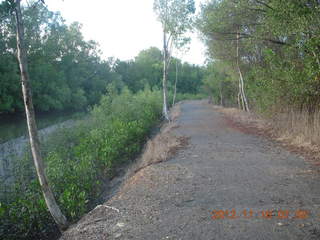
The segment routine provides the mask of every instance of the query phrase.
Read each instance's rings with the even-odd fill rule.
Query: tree
[[[124,61],[116,60],[114,66],[114,70],[125,85],[133,92],[137,92],[141,90],[146,86],[147,86],[154,90],[161,88],[163,56],[161,50],[152,46],[151,48],[143,50],[132,60]],[[170,67],[167,71],[167,82],[168,92],[174,93],[176,88],[181,93],[189,93],[194,94],[198,93],[203,75],[203,68],[199,66],[193,65],[186,63],[182,63],[180,59],[172,57]],[[177,65],[179,73],[179,81],[177,81],[176,68]]]
[[[236,85],[237,85],[233,80],[233,76],[230,75],[230,67],[221,61],[218,61],[213,62],[209,62],[206,67],[205,75],[203,79],[203,85],[204,89],[208,94],[212,103],[219,104],[222,106],[228,106],[233,105],[233,100],[236,99],[237,92]],[[236,72],[233,73],[236,75]]]
[[[246,109],[245,102],[240,100],[242,86],[246,93],[250,106],[256,110],[270,114],[275,109],[282,111],[289,107],[297,109],[308,108],[308,112],[313,112],[319,107],[320,99],[319,83],[320,75],[320,32],[319,28],[320,18],[320,2],[316,0],[293,0],[289,1],[269,0],[209,0],[203,6],[197,26],[202,33],[211,60],[218,60],[230,66],[229,76],[236,76],[233,72],[237,72],[237,77],[232,77],[240,91],[239,100],[242,109]],[[241,82],[245,81],[245,87]]]
[[[240,36],[238,32],[236,37],[237,39],[237,67],[239,74],[239,82],[238,99],[238,103],[239,107],[242,103],[242,110],[250,112],[249,111],[249,109],[247,99],[244,88],[244,82],[242,73],[239,62],[239,57],[240,59],[239,52],[239,40]],[[240,101],[241,103],[240,105]]]
[[[67,228],[68,224],[66,217],[62,213],[59,207],[56,202],[52,191],[48,183],[47,177],[46,177],[44,165],[40,149],[40,145],[35,118],[34,106],[33,106],[31,89],[28,69],[27,50],[25,45],[24,30],[23,20],[21,10],[21,0],[7,0],[6,3],[9,7],[10,5],[9,11],[15,15],[16,29],[17,53],[21,77],[22,90],[28,129],[31,150],[36,170],[45,201],[50,212],[55,221],[59,227],[59,228],[63,230]]]
[[[163,115],[166,120],[169,120],[167,97],[167,76],[170,63],[171,56],[172,50],[173,45],[177,46],[182,45],[190,40],[184,36],[186,32],[192,28],[193,18],[192,18],[195,11],[195,5],[194,0],[154,0],[154,10],[156,13],[160,22],[161,22],[163,30],[163,77],[162,81],[163,95]]]
[[[161,83],[162,64],[162,60],[163,58],[161,50],[155,47],[151,47],[151,48],[144,50],[141,51],[135,59],[136,66],[138,70],[138,75],[139,79],[144,79],[148,82],[147,83],[151,88],[152,89],[161,87],[160,83]]]
[[[22,4],[22,8],[25,30],[25,44],[27,47],[29,64],[28,66],[33,96],[33,102],[35,110],[42,112],[60,110],[82,110],[86,109],[88,105],[93,105],[98,103],[101,97],[105,92],[105,86],[115,79],[108,62],[101,60],[98,44],[93,41],[85,41],[81,32],[81,24],[77,23],[66,24],[65,21],[59,13],[49,11],[45,5],[37,1],[33,0],[27,5]],[[2,80],[0,83],[0,112],[4,114],[8,112],[20,112],[24,110],[23,101],[21,95],[19,71],[19,67],[16,60],[16,41],[15,36],[16,31],[15,24],[12,18],[4,15],[0,20],[0,77]]]

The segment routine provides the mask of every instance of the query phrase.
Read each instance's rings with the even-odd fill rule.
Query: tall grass
[[[287,108],[278,113],[274,114],[272,118],[273,122],[273,126],[280,137],[281,138],[290,142],[298,146],[316,146],[320,147],[320,108],[312,113],[305,109],[298,110],[293,108]]]
[[[305,108],[300,109],[289,107],[278,109],[280,108],[275,108],[270,111],[259,116],[253,112],[247,113],[235,108],[225,108],[217,107],[215,108],[230,116],[235,121],[247,127],[266,133],[276,140],[280,141],[291,147],[306,153],[312,153],[312,157],[320,158],[320,109],[316,110],[311,113]]]

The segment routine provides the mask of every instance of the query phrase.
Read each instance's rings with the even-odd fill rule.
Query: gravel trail
[[[216,111],[209,105],[203,101],[186,101],[181,106],[181,114],[177,120],[178,127],[173,130],[176,135],[189,137],[189,145],[179,152],[168,161],[149,166],[137,173],[129,187],[124,187],[112,198],[89,213],[63,235],[62,239],[134,239],[149,240],[165,239],[184,240],[257,239],[261,240],[290,239],[320,239],[320,176],[316,169],[301,157],[285,150],[276,144],[262,137],[245,134],[229,126],[222,114]]]

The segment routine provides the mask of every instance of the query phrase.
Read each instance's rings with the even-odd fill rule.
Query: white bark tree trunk
[[[240,36],[238,31],[237,34],[237,66],[239,74],[239,90],[242,102],[243,107],[243,111],[244,110],[249,112],[250,111],[248,105],[247,99],[245,93],[244,86],[244,82],[242,74],[240,67],[239,60],[239,40]]]
[[[239,81],[238,90],[238,105],[239,109],[244,110],[245,112],[245,108],[243,98],[241,87],[241,82],[239,77],[238,83]]]
[[[241,109],[241,104],[240,100],[241,102],[240,97],[240,86],[238,89],[237,101],[238,103],[238,108]]]
[[[53,194],[50,188],[45,174],[45,170],[40,150],[40,143],[37,130],[31,90],[28,70],[27,55],[26,49],[24,43],[24,29],[22,16],[21,12],[20,1],[22,0],[16,0],[15,11],[16,27],[17,31],[16,35],[17,41],[18,58],[21,75],[22,90],[28,129],[31,149],[32,154],[36,170],[45,201],[50,212],[55,221],[61,230],[65,230],[68,225],[66,218],[62,213],[59,207],[56,202]]]
[[[168,115],[167,97],[167,77],[168,59],[168,48],[167,44],[166,29],[164,25],[163,36],[163,75],[163,80],[162,84],[163,90],[163,114],[164,118],[168,121],[170,121],[169,114]]]
[[[245,94],[244,87],[244,81],[242,75],[242,71],[241,73],[240,67],[238,67],[240,79],[241,85],[241,90],[243,98],[244,110],[248,112],[250,112],[248,105],[247,99]]]

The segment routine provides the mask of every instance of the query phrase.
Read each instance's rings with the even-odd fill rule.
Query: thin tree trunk
[[[32,154],[36,170],[42,191],[48,208],[52,216],[59,227],[62,230],[66,229],[68,225],[66,218],[62,213],[59,207],[56,202],[53,194],[48,184],[47,178],[46,178],[44,166],[40,150],[40,143],[37,131],[34,109],[32,99],[28,69],[27,56],[26,49],[24,43],[24,29],[22,15],[21,13],[20,0],[16,0],[15,10],[15,14],[17,34],[17,42],[18,58],[21,75],[22,90],[25,109],[31,149]]]
[[[222,83],[220,80],[220,85],[219,89],[220,95],[220,105],[223,106],[223,100],[222,87]]]
[[[241,84],[241,89],[243,97],[243,101],[245,106],[245,111],[251,112],[250,111],[248,105],[247,99],[245,94],[244,87],[244,81],[242,75],[242,73],[239,67],[239,72]]]
[[[243,110],[244,111],[245,111],[245,107],[243,97],[241,85],[241,81],[239,77],[239,87],[238,85],[239,89],[238,96],[239,105],[239,109]]]
[[[170,121],[169,114],[168,115],[167,97],[167,65],[168,55],[167,42],[165,26],[164,25],[163,36],[163,57],[163,83],[162,81],[163,89],[163,114],[164,118],[168,121]]]
[[[237,66],[239,74],[239,90],[241,94],[242,100],[244,106],[244,110],[249,112],[249,109],[247,100],[244,89],[244,82],[242,74],[240,67],[239,60],[239,39],[240,35],[239,34],[239,30],[237,33]]]
[[[176,104],[175,103],[176,95],[177,91],[177,87],[178,75],[178,65],[176,60],[176,75],[174,88],[173,103],[172,105]]]
[[[238,101],[239,109],[244,110],[244,106],[242,90],[241,84],[242,85],[240,78],[239,76],[238,83]],[[237,69],[239,69],[239,41],[238,37],[239,39],[239,34],[237,34],[237,45],[236,47]]]

